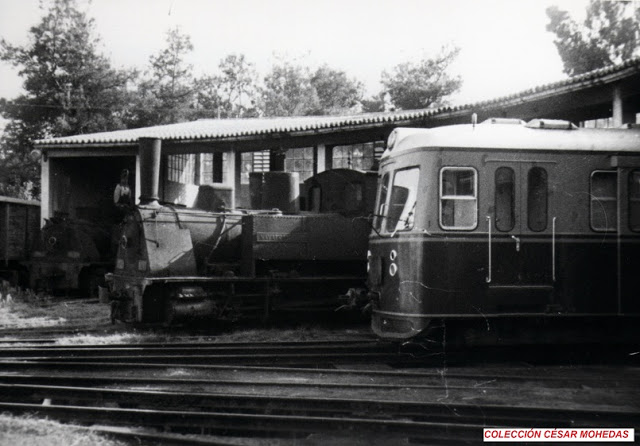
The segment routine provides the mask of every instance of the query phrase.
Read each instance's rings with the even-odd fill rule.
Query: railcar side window
[[[380,187],[377,207],[376,209],[375,222],[374,226],[377,231],[381,230],[386,214],[386,203],[388,192],[389,174],[387,171],[384,175],[379,183]]]
[[[443,229],[466,230],[473,230],[477,225],[477,173],[475,169],[464,167],[444,167],[440,173],[440,224]]]
[[[389,207],[387,217],[386,230],[390,232],[412,229],[414,224],[414,218],[417,201],[417,196],[419,177],[419,167],[413,167],[396,171],[394,176],[389,203]]]
[[[591,195],[590,212],[592,229],[598,231],[615,231],[617,228],[617,173],[612,171],[594,171],[591,176]]]
[[[529,229],[536,232],[545,230],[547,226],[547,221],[548,207],[547,200],[548,196],[547,173],[545,169],[540,167],[534,167],[529,170],[528,177],[527,215]]]
[[[513,229],[515,224],[515,177],[513,169],[506,167],[499,167],[495,173],[495,224],[497,229],[501,231],[509,231]]]
[[[629,225],[631,230],[638,232],[640,231],[640,170],[635,170],[630,173],[629,178],[628,192],[629,194]]]

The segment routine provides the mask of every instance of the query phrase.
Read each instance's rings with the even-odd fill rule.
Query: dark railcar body
[[[408,338],[423,333],[434,321],[473,319],[486,321],[492,318],[630,317],[640,315],[638,292],[640,282],[640,133],[638,129],[578,129],[565,122],[535,120],[528,124],[519,121],[443,127],[434,129],[396,129],[381,162],[376,228],[370,239],[369,266],[369,287],[373,305],[372,329],[382,338]]]
[[[30,287],[35,290],[44,289],[52,291],[59,290],[82,290],[93,296],[97,296],[97,287],[104,284],[104,275],[113,268],[114,249],[111,242],[113,226],[82,219],[71,219],[59,217],[55,217],[47,220],[33,244],[30,259],[28,263],[30,272]]]
[[[0,196],[0,278],[10,282],[14,285],[18,284],[25,285],[27,280],[26,275],[26,270],[22,263],[28,259],[31,245],[37,237],[40,225],[40,203],[36,201],[30,201]]]

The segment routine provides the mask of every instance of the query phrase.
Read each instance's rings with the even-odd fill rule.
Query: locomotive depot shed
[[[96,217],[101,209],[110,208],[113,190],[125,168],[131,172],[130,181],[136,200],[140,194],[140,137],[161,140],[162,161],[159,193],[161,201],[189,207],[207,200],[230,207],[245,207],[249,205],[248,173],[254,171],[282,171],[299,172],[301,180],[316,173],[333,168],[346,167],[366,170],[373,169],[391,131],[397,127],[433,127],[470,122],[474,113],[480,122],[489,118],[517,118],[527,121],[537,118],[562,119],[580,123],[597,119],[610,118],[614,127],[636,122],[636,114],[640,112],[640,57],[564,80],[540,86],[508,96],[478,103],[432,109],[370,113],[347,116],[314,116],[235,119],[209,119],[151,127],[37,140],[33,143],[43,154],[41,161],[42,171],[41,216],[43,220],[61,214],[77,218]]]

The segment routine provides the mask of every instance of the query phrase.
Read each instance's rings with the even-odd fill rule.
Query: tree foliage
[[[549,21],[546,29],[556,35],[554,42],[564,65],[564,72],[571,76],[580,74],[625,60],[637,55],[640,48],[640,7],[629,1],[614,1],[592,0],[587,8],[585,21],[581,24],[573,20],[567,11],[562,10],[555,6],[548,7],[546,11]]]
[[[195,95],[195,89],[192,65],[187,62],[187,58],[193,49],[190,36],[184,33],[178,28],[168,30],[166,37],[166,46],[156,54],[151,56],[149,61],[150,67],[145,78],[138,85],[135,109],[136,113],[131,125],[137,127],[173,123],[188,120],[192,111]]]
[[[462,82],[460,76],[451,76],[448,72],[450,66],[459,54],[459,47],[443,47],[436,56],[415,62],[410,61],[402,63],[394,67],[391,73],[384,71],[382,75],[382,83],[385,89],[389,93],[391,102],[396,108],[405,110],[435,107],[446,105],[447,97],[460,89]]]
[[[244,55],[236,54],[228,54],[218,65],[219,72],[213,75],[203,76],[196,81],[197,117],[222,118],[231,118],[255,116],[257,112],[255,107],[257,96],[257,76],[253,64],[247,61]]]
[[[362,99],[364,87],[360,81],[349,77],[344,71],[333,69],[326,65],[321,66],[314,71],[303,65],[280,61],[272,67],[271,71],[265,76],[261,96],[261,109],[264,115],[271,116],[333,115],[353,112]]]
[[[2,164],[5,170],[11,165],[13,169],[29,159],[28,154],[32,151],[31,140],[44,137],[69,135],[123,128],[127,98],[126,86],[135,73],[114,70],[107,59],[98,52],[99,40],[94,34],[94,23],[78,8],[75,0],[52,0],[47,10],[42,2],[43,17],[40,22],[30,29],[30,42],[23,46],[15,46],[5,40],[0,40],[0,59],[9,62],[18,68],[20,76],[24,79],[24,94],[13,100],[0,103],[0,114],[11,121],[2,138]],[[28,181],[37,181],[37,176],[29,163],[24,172],[11,176]]]

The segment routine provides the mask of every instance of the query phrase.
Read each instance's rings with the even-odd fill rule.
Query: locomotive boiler
[[[367,220],[348,213],[297,212],[298,204],[289,200],[297,194],[279,190],[276,197],[286,197],[277,210],[223,210],[215,211],[164,206],[157,201],[160,145],[158,140],[149,139],[140,141],[141,166],[150,171],[143,178],[141,202],[127,217],[117,254],[114,272],[107,275],[112,305],[112,320],[152,323],[171,323],[184,318],[203,318],[215,320],[233,320],[246,317],[268,318],[273,312],[296,311],[334,310],[339,304],[338,297],[351,288],[363,289],[366,278],[366,260],[367,242],[370,226]],[[343,191],[371,185],[370,176],[356,173],[343,176]],[[263,174],[264,180],[298,187],[297,175],[277,172]],[[358,208],[367,195],[363,189],[353,195]],[[270,197],[261,197],[258,203],[272,202]],[[279,188],[263,187],[262,192]],[[320,181],[313,185],[320,187],[324,183]]]
[[[493,119],[480,124],[448,126],[431,129],[397,129],[391,134],[381,162],[374,231],[370,240],[368,285],[373,308],[372,328],[381,338],[404,339],[424,334],[432,327],[474,325],[489,333],[501,321],[515,331],[528,325],[535,339],[543,340],[549,325],[572,326],[583,335],[590,326],[635,326],[640,315],[640,274],[640,129],[581,129],[566,121]]]

